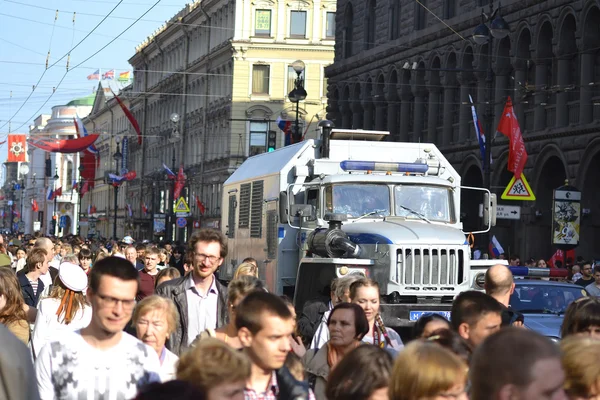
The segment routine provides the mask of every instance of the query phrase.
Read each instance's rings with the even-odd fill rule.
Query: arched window
[[[367,4],[367,14],[365,32],[365,37],[364,35],[365,43],[365,49],[369,49],[375,47],[375,41],[376,19],[376,0],[369,0]]]
[[[400,37],[401,27],[401,17],[402,19],[401,10],[401,0],[391,0],[390,4],[389,15],[389,25],[388,23],[389,31],[389,37],[391,41]]]
[[[353,42],[353,8],[351,3],[347,4],[344,16],[343,41],[342,43],[343,47],[343,58],[348,58],[352,56]]]

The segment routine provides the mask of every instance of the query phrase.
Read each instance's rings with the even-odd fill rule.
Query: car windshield
[[[511,295],[510,302],[511,307],[516,310],[521,312],[544,313],[563,313],[569,304],[575,300],[585,295],[585,291],[582,287],[574,286],[570,286],[534,284],[529,285],[525,283],[517,285],[513,294]]]
[[[453,223],[453,216],[451,210],[451,202],[450,189],[445,187],[438,186],[408,185],[398,185],[394,187],[395,209],[395,215],[407,218],[423,219]]]
[[[348,218],[356,218],[369,215],[375,217],[382,217],[390,215],[390,199],[388,186],[375,184],[336,184],[325,187],[326,192],[325,199],[327,212],[341,213],[346,214]]]

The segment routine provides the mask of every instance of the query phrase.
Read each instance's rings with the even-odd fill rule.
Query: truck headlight
[[[476,275],[474,281],[474,288],[482,290],[484,289],[485,279],[485,273],[481,272]]]

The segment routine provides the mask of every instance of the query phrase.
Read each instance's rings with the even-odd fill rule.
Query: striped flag
[[[130,204],[128,202],[127,207],[127,213],[129,217],[132,217],[133,214],[132,209]]]
[[[98,69],[93,73],[87,76],[87,79],[90,80],[100,80],[100,70]]]
[[[178,176],[164,163],[163,162],[163,167],[167,174],[169,178],[170,179],[174,179]]]
[[[102,79],[105,80],[114,80],[115,74],[115,70],[113,69],[106,72],[102,75]]]
[[[118,82],[128,82],[131,78],[131,73],[130,71],[127,71],[119,73],[118,79]]]
[[[471,103],[471,108],[473,121],[475,129],[476,137],[479,144],[480,152],[482,161],[482,165],[485,169],[487,164],[485,153],[486,155],[486,138],[477,115],[476,109],[472,98],[469,94],[469,99]]]

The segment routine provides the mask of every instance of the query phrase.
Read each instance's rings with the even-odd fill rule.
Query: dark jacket
[[[305,304],[303,308],[302,313],[298,320],[298,331],[301,336],[304,343],[306,344],[310,344],[317,328],[322,321],[324,313],[330,310],[329,305],[329,300],[324,298]]]
[[[31,307],[37,307],[38,302],[41,294],[44,290],[45,286],[42,280],[38,279],[38,284],[37,293],[34,295],[32,286],[29,280],[25,274],[21,274],[18,278],[22,293],[24,298],[25,304]]]
[[[186,282],[190,276],[184,276],[162,283],[156,290],[156,294],[173,300],[179,314],[179,322],[176,330],[169,338],[166,344],[168,349],[177,355],[179,355],[187,349],[188,335],[188,304],[185,289]],[[215,278],[215,283],[218,291],[217,312],[217,327],[225,326],[228,322],[227,291],[227,287],[223,285]]]

